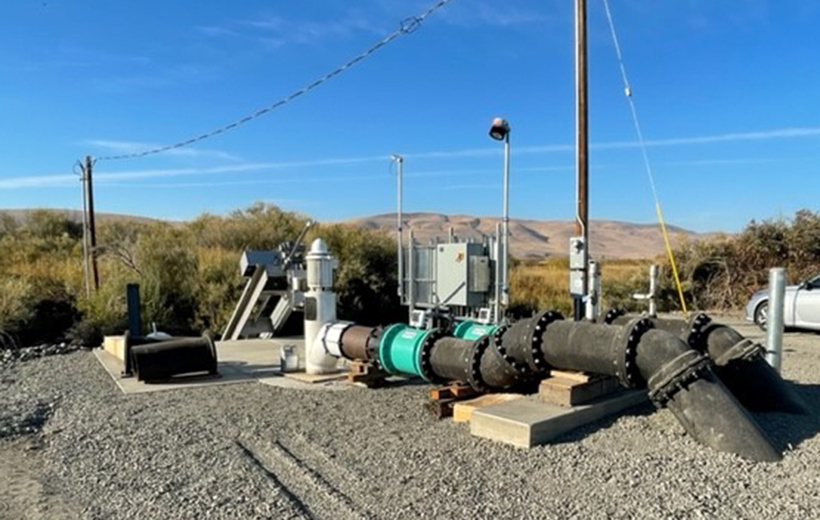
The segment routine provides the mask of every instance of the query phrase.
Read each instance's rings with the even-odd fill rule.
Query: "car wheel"
[[[766,331],[766,326],[768,315],[768,302],[763,302],[756,308],[754,317],[754,321],[757,326],[762,330]]]

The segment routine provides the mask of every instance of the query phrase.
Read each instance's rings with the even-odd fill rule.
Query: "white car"
[[[815,330],[820,330],[820,274],[798,285],[787,286],[785,291],[784,314],[784,323],[785,327]],[[754,294],[746,306],[746,319],[753,322],[765,330],[768,313],[769,298],[768,290],[761,290]]]

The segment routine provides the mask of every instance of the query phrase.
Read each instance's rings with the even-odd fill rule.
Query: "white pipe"
[[[326,243],[318,237],[312,244],[309,252],[306,257],[308,290],[305,295],[304,316],[306,363],[306,370],[308,374],[316,374],[331,373],[337,370],[337,359],[328,353],[319,339],[321,330],[326,324],[336,321],[336,296],[333,290],[333,270],[335,266],[335,260],[328,252]]]
[[[415,304],[415,282],[416,278],[415,273],[415,248],[413,231],[412,228],[409,232],[409,241],[408,248],[409,246],[408,267],[408,286],[407,290],[408,300],[408,323],[411,321]]]
[[[650,267],[650,277],[649,300],[649,317],[657,317],[657,309],[656,300],[658,277],[658,269],[659,269],[657,264],[652,264]]]
[[[769,287],[768,314],[766,322],[767,337],[766,358],[770,365],[779,373],[781,372],[782,362],[782,341],[784,330],[784,310],[786,278],[784,268],[771,268],[769,274]]]

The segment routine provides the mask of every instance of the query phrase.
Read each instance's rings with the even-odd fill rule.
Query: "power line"
[[[110,161],[139,158],[181,148],[210,138],[226,132],[267,114],[277,109],[298,97],[312,90],[362,61],[401,36],[415,32],[428,17],[449,3],[454,0],[439,0],[425,11],[418,15],[403,19],[398,29],[352,59],[300,89],[275,102],[231,123],[180,142],[133,153],[103,156],[98,158],[99,161]]]
[[[602,0],[614,45],[624,87],[624,92],[628,101],[634,125],[655,204],[656,211],[666,247],[683,313],[687,314],[687,308],[673,252],[671,247],[653,174],[647,151],[647,147],[640,124],[636,107],[632,94],[632,88],[627,73],[619,41],[615,27],[608,0]]]

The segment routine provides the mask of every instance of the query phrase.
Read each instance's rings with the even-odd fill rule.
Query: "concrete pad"
[[[303,383],[314,384],[345,380],[347,376],[348,371],[343,369],[333,373],[323,374],[308,374],[305,372],[293,372],[283,373],[284,377],[292,379]]]
[[[186,389],[196,387],[254,381],[252,376],[228,366],[219,366],[220,376],[199,375],[187,376],[176,378],[160,383],[152,383],[148,384],[137,380],[136,377],[122,377],[122,362],[107,351],[95,348],[94,354],[124,394],[135,394],[169,390]]]
[[[471,433],[476,436],[510,444],[517,447],[528,448],[545,443],[571,430],[646,402],[646,391],[623,391],[590,403],[569,408],[525,398],[479,408],[474,411],[470,423]]]
[[[302,366],[305,356],[303,337],[293,338],[255,339],[216,342],[219,377],[207,376],[184,376],[159,383],[146,384],[133,377],[125,378],[121,375],[123,364],[117,357],[102,349],[94,349],[94,354],[124,394],[132,394],[245,382],[257,382],[282,388],[309,390],[333,390],[349,388],[351,386],[337,382],[307,383],[283,377],[280,371],[280,350],[283,345],[295,345]],[[335,378],[344,377],[344,374],[336,374]]]

